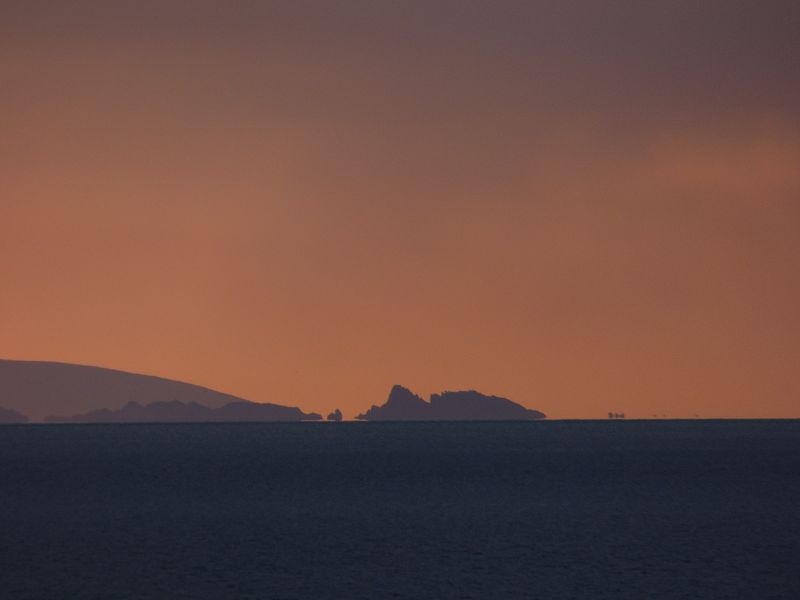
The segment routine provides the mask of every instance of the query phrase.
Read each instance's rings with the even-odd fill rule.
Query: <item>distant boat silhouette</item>
[[[544,414],[538,411],[526,408],[506,398],[485,395],[473,390],[453,392],[447,391],[440,394],[432,394],[431,401],[427,402],[403,386],[394,385],[385,404],[381,406],[373,406],[366,412],[358,415],[356,419],[371,421],[402,421],[407,420],[426,421],[449,420],[457,421],[464,420],[536,420],[545,418]]]

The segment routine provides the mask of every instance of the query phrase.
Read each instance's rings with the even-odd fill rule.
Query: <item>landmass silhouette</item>
[[[265,403],[255,403],[244,401],[230,403],[218,408],[210,408],[195,402],[184,403],[179,401],[167,401],[143,405],[137,402],[130,402],[118,410],[101,409],[69,417],[50,416],[43,420],[49,423],[108,423],[178,422],[291,422],[321,420],[321,415],[314,413],[305,413],[298,408]]]
[[[54,423],[188,422],[289,422],[322,420],[322,415],[313,412],[307,413],[298,408],[269,403],[258,403],[196,385],[157,377],[98,367],[51,362],[0,360],[0,395],[6,408],[0,410],[0,423],[22,423],[30,421]],[[485,395],[473,390],[433,394],[427,402],[403,386],[394,385],[385,404],[372,407],[355,418],[367,421],[387,421],[534,420],[546,418],[543,413],[525,407],[506,398]],[[328,421],[342,421],[343,415],[338,408],[326,416]]]
[[[47,415],[77,415],[100,409],[118,410],[131,401],[147,405],[154,403],[174,400],[188,404],[197,403],[210,408],[218,408],[234,402],[247,402],[246,399],[196,385],[148,375],[136,374],[107,368],[55,362],[0,360],[0,398],[4,407],[26,414],[31,421],[42,421]]]
[[[0,424],[6,424],[27,423],[29,419],[24,415],[14,410],[11,410],[6,408],[0,407]]]
[[[357,415],[356,419],[370,421],[398,421],[413,420],[418,421],[459,420],[538,420],[547,417],[544,413],[524,407],[506,398],[485,395],[473,390],[452,392],[448,391],[431,396],[429,403],[403,386],[394,385],[385,404],[378,406],[373,405],[367,412]]]

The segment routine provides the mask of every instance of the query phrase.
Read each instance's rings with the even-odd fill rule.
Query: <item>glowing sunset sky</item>
[[[794,1],[501,1],[186,2],[8,2],[0,7],[0,357],[92,364],[177,378],[246,397],[325,412],[339,406],[347,417],[384,400],[392,383],[403,383],[419,393],[471,388],[503,395],[555,417],[601,417],[611,410],[638,416],[800,417],[800,3]]]

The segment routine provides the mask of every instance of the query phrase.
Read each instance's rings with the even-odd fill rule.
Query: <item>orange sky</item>
[[[401,383],[421,394],[468,387],[505,396],[558,418],[601,417],[612,410],[634,417],[800,417],[800,83],[795,65],[800,46],[800,8],[793,2],[675,2],[665,6],[567,0],[560,2],[337,3],[77,2],[67,10],[33,2],[3,2],[0,20],[0,357],[94,364],[190,381],[256,400],[296,405],[321,412],[340,407],[348,417],[384,400],[392,383]]]

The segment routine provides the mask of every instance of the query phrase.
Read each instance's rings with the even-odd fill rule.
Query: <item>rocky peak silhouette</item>
[[[357,416],[356,419],[372,421],[431,420],[533,420],[546,418],[544,414],[538,411],[526,408],[506,398],[485,395],[473,390],[453,392],[447,391],[440,394],[433,394],[429,403],[403,386],[394,385],[385,404],[378,406],[373,405],[368,411]]]

